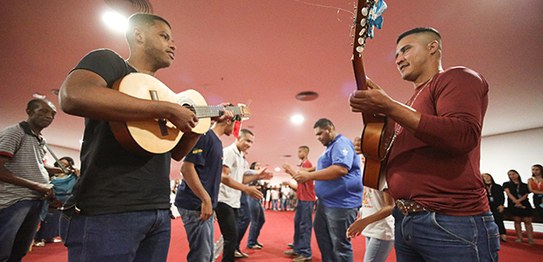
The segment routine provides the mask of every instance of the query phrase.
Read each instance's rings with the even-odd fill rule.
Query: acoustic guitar
[[[189,89],[179,93],[175,93],[159,80],[150,75],[142,73],[131,73],[118,80],[114,83],[113,88],[121,92],[141,99],[166,101],[179,104],[193,111],[199,120],[197,124],[191,131],[195,133],[202,134],[209,130],[211,123],[211,118],[219,116],[223,114],[225,110],[232,111],[234,115],[243,118],[248,118],[250,115],[249,109],[244,106],[208,106],[203,96],[195,90]],[[112,121],[109,122],[110,127],[117,141],[128,151],[144,156],[148,156],[154,154],[161,154],[169,151],[177,145],[183,134],[180,130],[176,128],[173,124],[165,119],[153,119],[155,120],[133,121],[126,122]]]
[[[386,116],[364,113],[362,113],[363,121],[365,125],[361,137],[361,151],[365,158],[363,174],[363,185],[379,190],[380,177],[384,175],[387,154],[392,138],[392,134],[386,129]],[[368,90],[365,72],[362,57],[362,53],[365,47],[366,41],[374,27],[369,22],[369,17],[377,1],[365,0],[359,0],[356,9],[354,24],[354,37],[352,61],[358,90]]]

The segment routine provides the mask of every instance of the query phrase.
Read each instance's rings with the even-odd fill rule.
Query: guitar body
[[[384,176],[386,165],[386,158],[391,140],[392,136],[387,132],[386,123],[386,117],[372,114],[363,113],[362,116],[365,125],[361,137],[361,151],[365,158],[363,177],[363,185],[372,188],[379,190],[382,175]],[[377,4],[375,0],[359,0],[355,11],[354,28],[353,58],[352,59],[356,82],[358,90],[368,90],[367,82],[362,59],[362,53],[365,47],[367,37],[371,30],[369,21],[373,7]]]
[[[147,156],[153,154],[160,154],[165,153],[174,148],[182,137],[183,133],[170,123],[160,124],[160,120],[154,120],[121,122],[115,121],[110,121],[109,124],[114,135],[118,142],[126,149],[137,154]],[[160,81],[152,76],[147,74],[139,73],[131,73],[114,83],[114,88],[123,93],[142,99],[153,100],[150,94],[152,91],[156,96],[157,100],[166,101],[179,104],[191,108],[197,106],[208,106],[203,96],[196,91],[190,89],[176,94]],[[195,133],[202,134],[210,128],[211,122],[211,118],[200,118],[196,127],[191,130]]]
[[[390,137],[386,132],[386,122],[375,122],[371,123],[367,123],[364,128],[361,137],[361,150],[365,157],[363,176],[363,185],[376,189],[380,188],[381,175],[382,176],[386,175],[384,173],[386,164],[387,148],[391,140],[385,141],[386,138]]]

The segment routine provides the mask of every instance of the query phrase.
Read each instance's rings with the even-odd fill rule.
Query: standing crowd
[[[126,60],[110,49],[95,50],[85,55],[64,80],[59,95],[61,109],[66,113],[86,118],[81,151],[81,173],[69,159],[55,167],[43,162],[47,146],[41,132],[52,123],[56,113],[56,107],[46,99],[32,99],[25,108],[29,119],[2,130],[0,136],[0,261],[19,261],[27,252],[37,230],[41,214],[48,213],[47,203],[54,209],[51,216],[60,217],[60,235],[68,251],[68,261],[166,261],[171,237],[170,170],[171,160],[182,161],[181,171],[183,178],[177,189],[174,203],[182,218],[190,249],[186,261],[212,261],[217,257],[213,222],[217,220],[222,238],[222,262],[247,257],[240,247],[241,240],[249,229],[247,248],[254,249],[266,248],[258,237],[266,222],[263,200],[269,192],[273,210],[293,208],[294,190],[296,195],[292,248],[283,252],[295,261],[311,261],[313,254],[310,236],[314,233],[323,261],[354,261],[351,238],[363,234],[366,238],[365,261],[385,261],[394,245],[397,261],[497,261],[503,226],[498,226],[504,200],[490,174],[480,174],[479,164],[482,125],[488,103],[488,85],[483,76],[471,69],[461,66],[443,69],[441,64],[442,44],[441,34],[433,28],[415,28],[401,34],[396,41],[395,62],[401,77],[413,85],[413,96],[405,103],[393,99],[378,84],[368,79],[369,89],[353,91],[348,103],[352,111],[387,116],[386,128],[391,129],[392,142],[379,188],[363,187],[360,153],[364,154],[361,139],[352,141],[339,132],[331,120],[324,118],[318,119],[313,126],[314,136],[325,148],[314,166],[308,159],[309,147],[298,147],[299,166],[295,169],[285,164],[284,169],[297,183],[282,183],[282,189],[266,189],[261,181],[271,179],[273,174],[257,162],[249,163],[247,157],[257,135],[249,129],[238,129],[241,117],[226,109],[220,116],[212,118],[213,126],[203,134],[192,132],[199,120],[194,112],[176,103],[135,98],[113,89],[115,82],[132,73],[154,74],[160,69],[169,67],[174,60],[176,48],[169,22],[160,16],[138,13],[131,16],[126,37],[131,53]],[[158,154],[134,152],[120,141],[115,127],[118,123],[157,119],[168,121],[185,134],[170,151]],[[523,183],[517,171],[508,171],[510,181],[502,184],[517,228],[517,242],[523,241],[519,224],[525,222],[529,244],[534,244],[531,222],[532,208],[528,200],[530,191],[538,213],[542,210],[541,165],[534,165],[529,183]],[[220,137],[235,136],[235,142],[223,147]],[[69,180],[65,188],[61,180]],[[50,179],[48,174],[60,174]]]

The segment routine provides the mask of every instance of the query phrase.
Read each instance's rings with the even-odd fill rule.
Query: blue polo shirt
[[[210,196],[212,200],[213,209],[217,206],[218,193],[221,179],[223,150],[221,141],[215,133],[215,132],[211,130],[201,136],[199,140],[190,153],[185,158],[183,161],[193,163],[199,178],[203,186]],[[175,200],[175,205],[180,208],[191,210],[200,210],[201,205],[201,201],[193,192],[186,183],[184,179],[178,188]]]
[[[339,133],[334,140],[329,144],[324,152],[320,157],[317,164],[317,170],[321,170],[333,165],[339,165],[349,169],[349,173],[335,180],[315,181],[315,191],[320,204],[330,208],[356,208],[361,206],[362,202],[363,187],[360,166],[360,159],[356,154],[352,142]]]

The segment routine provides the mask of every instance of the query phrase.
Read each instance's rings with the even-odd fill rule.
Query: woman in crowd
[[[532,177],[528,179],[528,185],[529,191],[533,193],[533,202],[537,213],[540,219],[543,219],[543,182],[543,166],[539,164],[536,164],[531,167],[532,173]]]
[[[506,232],[503,220],[504,204],[505,200],[503,187],[497,184],[496,184],[492,176],[488,173],[481,174],[487,192],[487,196],[489,201],[490,208],[494,218],[495,222],[498,226],[499,231],[500,235],[500,239],[505,242],[506,240]]]
[[[513,216],[515,229],[517,237],[518,238],[514,241],[518,243],[522,242],[522,234],[521,221],[524,222],[528,238],[528,243],[533,246],[534,242],[533,238],[532,215],[532,208],[528,198],[529,193],[528,185],[522,182],[519,173],[515,170],[509,170],[508,174],[510,181],[504,183],[503,186],[508,198],[508,208]]]

